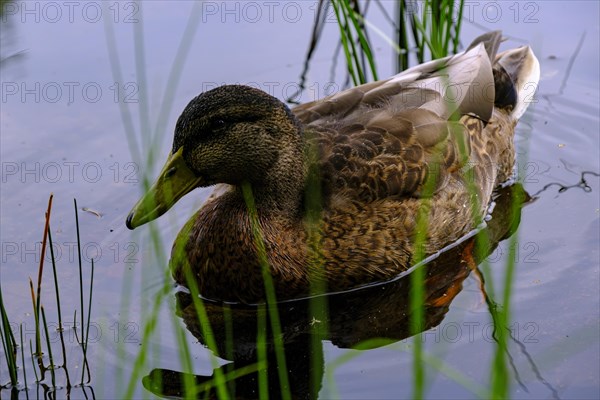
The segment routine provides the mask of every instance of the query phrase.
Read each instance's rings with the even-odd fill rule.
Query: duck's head
[[[187,106],[177,121],[172,150],[159,176],[148,192],[135,205],[126,220],[127,228],[133,229],[159,217],[181,198],[195,188],[224,183],[236,186],[246,182],[260,187],[282,159],[288,158],[301,147],[301,129],[299,123],[287,106],[277,99],[260,90],[240,85],[226,85],[206,92],[193,99]]]

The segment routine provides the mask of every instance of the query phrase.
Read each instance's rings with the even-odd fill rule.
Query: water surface
[[[111,9],[100,9],[113,32],[123,76],[115,77],[109,58],[105,23],[94,15],[98,2],[82,3],[70,13],[64,4],[56,3],[61,14],[39,2],[18,3],[5,17],[10,24],[3,32],[2,58],[24,51],[1,68],[2,94],[0,114],[2,185],[0,196],[2,259],[0,263],[3,293],[12,322],[24,324],[26,339],[32,338],[33,322],[27,278],[36,276],[47,198],[54,193],[51,229],[58,250],[63,306],[69,316],[78,305],[78,276],[72,199],[95,213],[79,210],[85,266],[94,256],[96,264],[91,352],[92,384],[97,398],[118,398],[124,391],[140,346],[143,319],[163,281],[166,265],[157,262],[147,228],[129,232],[124,225],[125,216],[140,194],[142,170],[155,177],[157,167],[146,167],[146,159],[129,147],[119,107],[128,109],[140,144],[140,129],[154,132],[165,92],[171,88],[174,101],[158,128],[156,143],[158,164],[169,151],[172,131],[179,111],[199,92],[224,83],[250,83],[284,100],[296,90],[310,35],[315,9],[309,2],[268,3],[205,2],[200,24],[192,38],[190,51],[181,68],[178,86],[166,87],[193,3],[145,2],[140,10],[134,3],[115,3]],[[599,276],[600,184],[597,174],[582,175],[584,171],[599,172],[599,39],[598,2],[546,2],[497,3],[498,9],[471,2],[462,36],[466,42],[484,30],[502,29],[509,38],[505,48],[530,43],[541,63],[542,73],[538,95],[517,129],[519,181],[535,200],[523,208],[514,246],[516,266],[511,307],[512,396],[518,398],[599,398]],[[491,334],[491,318],[475,273],[460,277],[457,291],[430,328],[417,339],[405,339],[396,330],[396,342],[359,353],[338,367],[335,360],[358,352],[349,348],[359,325],[321,343],[324,367],[320,394],[321,398],[408,398],[412,390],[412,340],[422,340],[426,352],[480,385],[489,383],[489,367],[495,346]],[[341,58],[331,82],[331,64],[338,33],[334,22],[328,24],[308,75],[309,81],[302,100],[320,97],[342,87],[345,80]],[[174,315],[175,296],[160,307],[158,335],[152,339],[151,369],[182,370],[172,325],[184,323]],[[156,223],[163,234],[162,251],[167,254],[177,231],[209,193],[200,189],[177,204],[170,213]],[[432,398],[475,397],[471,391],[428,365],[426,396]],[[488,282],[493,281],[499,292],[510,248],[504,240],[490,253]],[[212,375],[211,353],[188,333],[196,375]],[[393,74],[393,54],[383,39],[373,34],[380,76]],[[134,31],[139,29],[145,45],[144,76],[135,64]],[[44,275],[48,311],[53,311],[51,275]],[[372,8],[372,21],[392,36],[381,14]],[[153,396],[136,380],[135,396]],[[393,306],[384,302],[373,305],[387,312]],[[7,371],[2,366],[0,382],[8,382]],[[74,354],[78,351],[71,334],[69,348]],[[84,397],[81,390],[73,390],[72,398]],[[71,368],[81,368],[75,355]]]

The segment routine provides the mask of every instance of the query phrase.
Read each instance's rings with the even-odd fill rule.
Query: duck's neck
[[[307,174],[307,162],[302,142],[298,142],[293,147],[283,150],[273,166],[255,181],[246,181],[237,186],[237,190],[248,206],[252,202],[260,214],[271,214],[297,216],[302,207],[304,196],[304,190]]]

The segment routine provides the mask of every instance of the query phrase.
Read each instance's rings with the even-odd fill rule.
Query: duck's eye
[[[211,122],[211,130],[218,130],[223,128],[227,125],[226,124],[225,120],[221,119],[216,119]]]

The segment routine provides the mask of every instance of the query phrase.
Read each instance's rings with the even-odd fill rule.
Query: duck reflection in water
[[[292,398],[316,398],[322,386],[324,369],[322,340],[327,340],[337,347],[366,350],[399,341],[437,326],[441,323],[452,301],[461,290],[463,281],[488,256],[493,252],[501,241],[511,236],[520,224],[521,207],[531,199],[519,183],[498,190],[494,198],[495,204],[491,219],[484,228],[468,239],[442,253],[436,258],[421,266],[424,278],[424,324],[417,330],[411,329],[411,270],[394,281],[361,288],[353,291],[323,296],[321,304],[327,307],[327,312],[311,311],[310,299],[284,302],[277,305],[287,370],[283,389],[276,350],[265,306],[229,305],[203,301],[219,357],[233,362],[218,367],[218,373],[227,379],[227,389],[232,398],[248,399],[259,398],[260,370],[266,377],[266,386],[270,398],[280,398],[282,390],[292,394]],[[185,373],[163,369],[154,369],[143,380],[144,388],[159,396],[172,398],[185,397]],[[198,319],[191,296],[185,292],[176,292],[178,313],[191,333],[203,344],[207,344],[207,338]],[[215,378],[217,370],[210,376],[190,376],[196,384],[198,398],[216,398]],[[266,366],[261,366],[257,348],[257,335],[259,324],[262,328],[263,340],[266,346]]]

